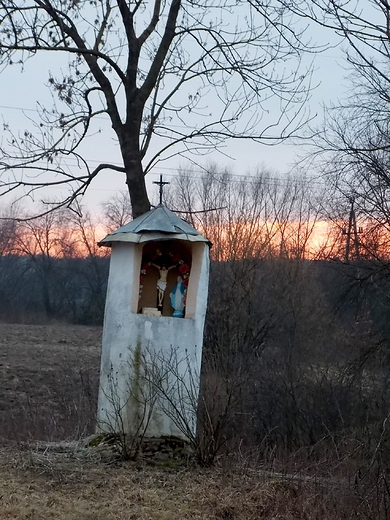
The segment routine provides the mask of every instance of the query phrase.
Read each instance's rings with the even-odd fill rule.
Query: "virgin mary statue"
[[[177,282],[174,287],[170,294],[170,298],[171,304],[174,310],[173,317],[177,317],[182,318],[184,314],[184,309],[185,305],[184,304],[185,286],[181,277],[182,276],[177,276]]]

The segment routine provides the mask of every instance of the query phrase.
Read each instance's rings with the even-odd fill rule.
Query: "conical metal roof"
[[[99,245],[106,246],[111,246],[113,242],[130,242],[137,243],[160,239],[172,239],[185,240],[193,242],[200,241],[209,243],[208,239],[203,236],[194,228],[160,203],[158,206],[109,234],[99,242]]]

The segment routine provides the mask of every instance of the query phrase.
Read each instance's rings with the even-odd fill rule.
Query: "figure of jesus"
[[[159,266],[154,263],[149,264],[155,267],[159,270],[159,278],[157,281],[157,307],[160,311],[162,309],[164,296],[167,285],[167,278],[169,270],[175,267],[175,265],[171,266],[168,269],[165,265]]]

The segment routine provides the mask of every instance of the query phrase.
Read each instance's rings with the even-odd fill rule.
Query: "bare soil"
[[[57,324],[53,325],[38,325],[8,324],[0,323],[0,437],[13,440],[61,440],[80,437],[93,431],[97,396],[101,346],[101,327],[88,327]]]

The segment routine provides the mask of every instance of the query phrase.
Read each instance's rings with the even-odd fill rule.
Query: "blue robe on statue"
[[[180,276],[178,276],[177,282],[174,287],[170,294],[170,298],[171,304],[174,310],[173,317],[178,317],[182,318],[184,314],[184,309],[185,305],[184,304],[185,286]]]

